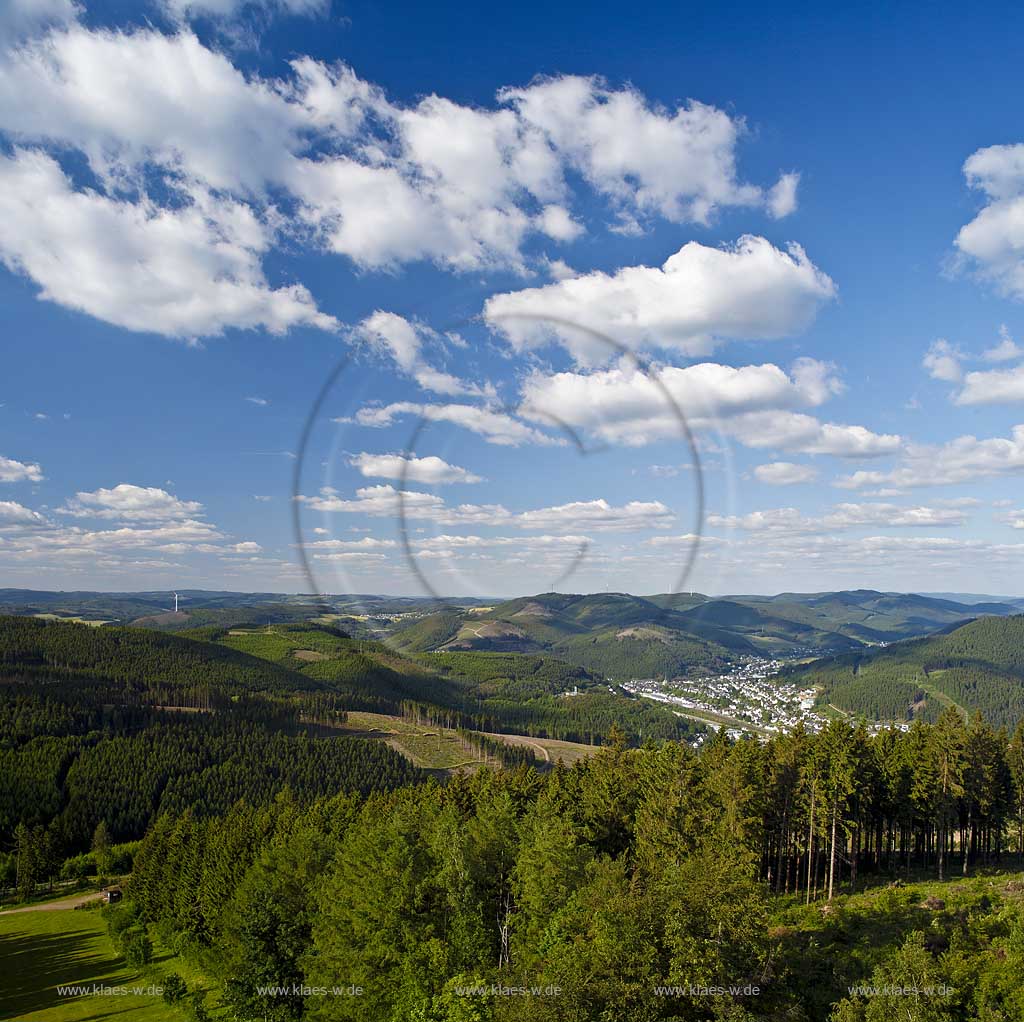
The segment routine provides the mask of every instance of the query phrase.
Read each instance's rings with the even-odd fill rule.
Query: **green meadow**
[[[0,1019],[24,1022],[97,1022],[102,1019],[149,1022],[186,1022],[188,1017],[182,1009],[168,1004],[148,988],[162,985],[165,976],[175,971],[185,979],[191,989],[205,982],[192,966],[155,944],[154,962],[140,969],[127,965],[116,953],[99,910],[37,910],[0,913]],[[62,993],[58,987],[71,986],[94,988],[127,988],[128,993]]]

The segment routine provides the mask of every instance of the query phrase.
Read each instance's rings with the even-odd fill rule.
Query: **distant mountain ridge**
[[[324,596],[321,603],[306,595],[183,590],[182,613],[169,613],[169,593],[50,593],[30,590],[0,589],[0,611],[25,616],[81,617],[94,622],[125,623],[171,631],[201,627],[261,627],[320,619],[325,602],[353,637],[385,639],[402,653],[413,654],[440,650],[551,655],[615,682],[638,677],[669,677],[700,670],[715,671],[739,656],[820,657],[913,638],[960,625],[976,617],[1014,615],[1024,608],[1011,602],[963,602],[922,594],[884,592],[870,589],[716,597],[694,592],[643,596],[609,592],[589,594],[546,593],[495,601],[354,595]]]

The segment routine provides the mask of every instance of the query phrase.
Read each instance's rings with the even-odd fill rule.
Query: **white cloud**
[[[984,351],[982,355],[983,359],[990,362],[998,362],[1009,361],[1024,357],[1024,348],[1015,343],[1008,330],[1007,326],[1002,324],[999,331],[1000,339],[999,343]]]
[[[229,548],[233,553],[253,554],[262,552],[263,548],[260,544],[252,541],[245,541],[234,544]]]
[[[264,407],[269,405],[269,401],[263,398],[254,396],[245,397],[245,400],[258,406]]]
[[[777,219],[781,219],[796,211],[797,203],[796,193],[800,178],[798,173],[790,173],[782,176],[768,194],[768,208],[772,216]]]
[[[784,253],[762,238],[744,235],[734,246],[714,248],[690,241],[660,267],[623,267],[612,275],[599,271],[534,288],[494,295],[485,302],[484,318],[518,350],[559,340],[581,364],[597,364],[615,355],[608,345],[567,323],[590,327],[631,348],[672,349],[695,355],[710,352],[718,341],[727,339],[768,340],[789,336],[808,327],[822,304],[836,296],[835,283],[812,264],[800,247],[794,244]]]
[[[76,19],[79,9],[77,5],[70,0],[5,0],[0,7],[0,46],[37,32],[44,27],[70,23]]]
[[[619,531],[643,530],[669,526],[675,517],[674,513],[660,501],[631,501],[620,507],[615,507],[602,498],[588,501],[579,501],[553,507],[523,512],[515,518],[515,523],[525,528],[555,529],[560,527],[571,528],[607,529]]]
[[[507,414],[472,405],[458,404],[431,405],[408,402],[397,402],[382,407],[368,406],[361,409],[355,414],[355,421],[362,426],[383,427],[391,425],[397,418],[405,416],[419,416],[434,422],[446,422],[466,429],[483,437],[487,442],[501,446],[516,446],[526,443],[546,445],[559,444],[565,442],[549,436],[523,423]]]
[[[768,485],[791,485],[809,482],[814,480],[818,474],[817,470],[812,466],[785,462],[774,462],[756,466],[753,471],[757,480]]]
[[[673,511],[659,501],[631,501],[618,507],[601,498],[512,513],[502,505],[482,505],[464,504],[449,507],[441,497],[422,492],[405,490],[403,494],[389,484],[358,488],[354,499],[343,498],[328,488],[316,496],[301,496],[297,498],[313,510],[331,513],[360,513],[376,517],[400,515],[403,503],[405,518],[430,520],[447,525],[478,526],[514,526],[525,529],[543,529],[550,532],[573,531],[583,527],[596,530],[633,531],[667,527],[674,519]]]
[[[720,544],[728,541],[717,537],[701,536],[691,533],[686,534],[656,536],[644,541],[644,545],[655,547],[689,547],[699,541],[702,546],[706,544]]]
[[[397,542],[393,540],[386,540],[366,536],[356,540],[347,541],[334,539],[314,541],[305,545],[309,548],[320,550],[351,551],[360,551],[389,549],[397,547]],[[328,530],[314,530],[318,532],[324,532]]]
[[[330,0],[159,0],[160,4],[171,18],[178,21],[190,20],[203,16],[226,20],[236,17],[247,8],[260,10],[272,13],[281,12],[298,15],[321,15],[330,9]]]
[[[414,323],[394,313],[377,310],[351,330],[351,337],[367,343],[376,350],[390,356],[401,371],[415,380],[423,389],[444,395],[493,396],[495,392],[491,384],[479,385],[465,381],[431,367],[422,357],[423,336],[437,340],[437,334],[422,324]]]
[[[922,363],[933,378],[961,385],[951,396],[954,403],[962,406],[1007,403],[1024,401],[1024,364],[1008,369],[965,372],[961,364],[968,356],[945,340],[937,340],[930,348]],[[1024,351],[1015,344],[1004,325],[1000,329],[1000,343],[982,353],[981,359],[989,363],[1008,361],[1024,355]]]
[[[588,536],[574,534],[522,536],[484,536],[476,534],[460,535],[441,534],[412,540],[412,545],[421,550],[453,550],[471,548],[504,547],[511,546],[527,549],[539,549],[566,548],[571,550],[589,542]]]
[[[842,388],[827,364],[800,358],[789,374],[774,364],[735,367],[714,363],[701,363],[686,367],[664,366],[645,374],[623,360],[614,367],[591,372],[533,373],[523,384],[520,414],[539,422],[552,415],[573,428],[583,429],[610,441],[640,446],[661,438],[682,436],[677,407],[694,430],[716,429],[753,448],[771,448],[844,457],[870,457],[897,451],[901,442],[898,436],[876,434],[861,426],[826,423],[792,409],[821,404]]]
[[[58,141],[84,152],[93,171],[106,183],[129,185],[137,182],[149,164],[170,173],[174,179],[233,193],[238,198],[260,194],[266,183],[284,178],[314,114],[306,101],[313,82],[297,71],[293,83],[270,83],[247,77],[224,55],[206,47],[187,29],[173,35],[140,30],[127,33],[89,30],[79,25],[67,31],[51,33],[11,53],[0,64],[0,128],[24,142]]]
[[[967,518],[963,511],[954,509],[938,509],[924,506],[906,507],[884,503],[843,503],[834,506],[828,513],[820,516],[806,516],[798,508],[790,507],[755,511],[739,516],[708,515],[709,526],[743,530],[748,532],[796,534],[828,532],[866,526],[909,527],[950,527],[963,525]]]
[[[16,502],[10,501],[0,501],[0,526],[7,526],[40,525],[45,523],[44,517],[38,513]]]
[[[962,377],[961,361],[964,357],[964,353],[944,339],[939,339],[932,343],[923,359],[923,365],[932,378],[949,382],[959,382]]]
[[[264,278],[260,260],[285,237],[341,254],[362,268],[388,268],[420,259],[454,270],[529,269],[523,246],[533,236],[569,242],[584,229],[572,208],[581,179],[626,223],[658,215],[673,221],[707,220],[721,207],[758,205],[776,217],[794,207],[795,175],[786,175],[769,191],[739,181],[734,160],[743,121],[696,102],[674,110],[653,107],[633,88],[612,89],[599,79],[567,76],[501,92],[492,109],[464,106],[434,94],[402,105],[346,67],[298,56],[280,79],[247,74],[184,26],[170,36],[150,29],[94,30],[73,21],[74,8],[64,0],[8,0],[8,25],[61,21],[69,25],[13,47],[0,61],[0,129],[19,145],[47,147],[61,159],[81,153],[95,178],[91,191],[38,151],[7,160],[3,182],[6,260],[34,279],[47,298],[118,325],[176,336],[217,335],[229,326],[282,331],[300,324],[335,327],[300,284],[274,289]],[[163,0],[172,16],[231,16],[243,8],[311,12],[327,5],[314,0]],[[145,284],[138,315],[125,296]],[[26,208],[45,213],[33,224]],[[91,272],[79,283],[80,262]]]
[[[1024,401],[1024,364],[1011,369],[968,372],[964,378],[962,390],[955,397],[955,403],[959,405],[969,405],[1011,403]]]
[[[437,517],[445,511],[444,498],[423,492],[406,490],[401,493],[388,483],[356,489],[355,499],[346,499],[329,490],[323,490],[319,496],[301,496],[297,498],[307,504],[312,510],[331,513],[359,513],[377,517],[391,517],[399,515],[404,506],[405,514],[410,517]]]
[[[725,431],[735,436],[742,443],[751,448],[779,448],[796,453],[827,455],[843,458],[874,458],[896,453],[901,448],[902,438],[895,434],[879,434],[859,425],[823,423],[811,415],[781,411],[753,413],[738,417],[734,422],[725,424]]]
[[[364,452],[350,458],[349,463],[358,469],[364,476],[393,479],[404,479],[408,482],[424,483],[430,485],[453,483],[478,483],[483,481],[481,477],[461,467],[453,465],[436,456],[419,457],[388,454],[373,454]]]
[[[735,148],[744,123],[711,106],[692,102],[673,111],[652,106],[634,89],[610,90],[599,78],[565,77],[538,80],[525,89],[505,89],[500,98],[513,106],[524,123],[537,132],[599,192],[613,199],[627,216],[657,213],[673,222],[707,222],[717,208],[730,205],[750,206],[767,204],[780,216],[788,202],[736,179]],[[784,194],[795,189],[796,181],[790,175],[778,187]]]
[[[136,202],[114,200],[92,191],[75,191],[55,160],[38,152],[15,150],[13,156],[0,158],[0,258],[12,271],[26,274],[41,288],[39,296],[131,330],[188,338],[221,334],[227,328],[263,328],[277,335],[302,324],[330,330],[337,325],[333,318],[318,311],[309,292],[299,284],[272,290],[263,275],[258,258],[267,245],[264,229],[247,206],[206,196],[176,209],[162,208],[144,198]]]
[[[61,509],[62,513],[80,517],[119,519],[129,521],[167,521],[191,517],[202,512],[203,505],[196,501],[183,501],[158,487],[142,487],[131,484],[122,483],[112,488],[103,488],[90,492],[79,492]]]
[[[891,486],[904,488],[962,483],[984,478],[1009,474],[1024,470],[1024,424],[1013,427],[1011,437],[979,439],[972,435],[961,436],[943,445],[907,444],[897,468],[890,471],[859,471],[836,481],[835,485],[847,489],[858,489],[870,486]]]
[[[32,463],[26,463],[0,456],[0,482],[12,483],[25,481],[34,482],[41,482],[43,477],[40,465]]]
[[[1003,512],[995,516],[996,520],[1008,525],[1012,528],[1019,530],[1024,530],[1024,508],[1015,510]]]
[[[959,231],[955,244],[961,256],[975,267],[980,276],[993,282],[1001,292],[1011,297],[1024,298],[1024,144],[992,146],[978,150],[966,161],[963,168],[969,186],[985,193],[987,204],[976,217]]]
[[[554,240],[566,242],[574,240],[585,232],[582,225],[573,219],[570,213],[565,207],[555,204],[550,204],[545,206],[535,221],[539,230]]]
[[[76,527],[49,527],[34,533],[17,544],[14,551],[18,557],[46,561],[54,557],[91,559],[101,554],[147,549],[171,553],[178,553],[191,549],[203,552],[214,552],[224,549],[211,544],[224,537],[214,526],[206,522],[186,519],[162,523],[149,528],[125,527],[103,530],[92,530]],[[39,515],[31,521],[41,524],[47,524]]]

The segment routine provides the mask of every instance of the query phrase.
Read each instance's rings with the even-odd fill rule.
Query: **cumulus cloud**
[[[797,534],[823,532],[867,526],[910,527],[941,527],[960,526],[967,520],[963,510],[926,507],[906,507],[885,503],[843,503],[834,506],[828,513],[820,516],[807,516],[795,507],[760,510],[737,516],[708,515],[709,526],[743,530],[747,532]]]
[[[394,313],[378,310],[350,330],[351,336],[368,344],[377,351],[388,355],[402,372],[413,379],[425,390],[445,395],[494,396],[495,390],[490,384],[480,385],[463,380],[430,366],[422,356],[423,337],[437,338],[436,333],[420,323],[414,323]]]
[[[999,331],[1000,340],[997,344],[983,352],[982,357],[985,361],[994,362],[1001,362],[1024,358],[1024,349],[1013,340],[1006,325],[1002,324]]]
[[[1003,293],[1011,297],[1024,298],[1024,179],[1024,143],[991,146],[978,150],[967,159],[963,169],[969,186],[982,192],[986,199],[986,205],[971,222],[960,229],[954,244],[962,259],[974,267],[981,277],[990,281]]]
[[[777,219],[781,219],[796,211],[797,205],[797,189],[801,175],[794,173],[789,173],[782,176],[769,192],[767,199],[768,208],[772,216]]]
[[[350,458],[349,463],[358,469],[364,476],[391,479],[404,479],[408,482],[424,483],[430,485],[457,483],[478,483],[484,481],[481,477],[461,467],[451,464],[436,456],[417,457],[413,456],[407,457],[395,454],[373,454],[364,452]]]
[[[261,545],[252,541],[245,541],[231,545],[230,550],[235,553],[246,554],[254,554],[262,552],[263,549]]]
[[[184,338],[219,335],[227,328],[264,329],[277,335],[302,324],[332,330],[336,320],[318,311],[310,293],[301,284],[273,289],[262,274],[259,257],[268,245],[265,230],[246,205],[207,196],[175,209],[160,207],[144,197],[137,202],[116,200],[92,191],[76,191],[54,158],[38,152],[16,149],[11,157],[0,157],[0,258],[10,270],[26,274],[40,287],[40,296],[127,329]]]
[[[938,340],[930,348],[922,363],[933,378],[960,385],[951,395],[954,404],[963,406],[989,404],[1012,403],[1024,400],[1024,364],[1012,368],[965,371],[961,363],[969,358],[963,351],[944,340]],[[1008,361],[1024,356],[1024,350],[1017,346],[1004,325],[1000,329],[1000,343],[982,352],[981,359],[986,362],[995,363]]]
[[[803,465],[787,462],[774,462],[755,466],[754,471],[754,477],[760,482],[770,485],[780,485],[784,486],[804,483],[812,481],[817,478],[818,472],[813,466]]]
[[[19,503],[11,501],[0,501],[0,527],[8,526],[40,525],[45,523],[45,518],[37,512],[30,509]]]
[[[694,101],[673,111],[652,106],[634,89],[611,90],[599,77],[567,76],[538,80],[525,89],[505,89],[499,98],[514,108],[522,122],[546,140],[572,168],[582,174],[595,190],[617,202],[626,217],[656,213],[673,222],[707,222],[717,208],[730,205],[748,206],[768,205],[776,217],[790,212],[795,205],[796,175],[786,175],[769,194],[736,178],[735,147],[744,123],[713,107]]]
[[[0,456],[0,482],[12,483],[25,481],[32,482],[40,482],[43,478],[41,466],[34,463],[25,463],[2,456]]]
[[[479,526],[514,526],[526,529],[542,529],[552,532],[571,532],[580,528],[613,531],[632,531],[664,528],[671,524],[675,517],[670,508],[658,501],[632,501],[616,506],[601,498],[517,512],[512,512],[501,505],[447,505],[441,497],[418,491],[399,491],[389,484],[358,488],[354,498],[344,498],[329,488],[314,496],[301,496],[297,498],[313,510],[331,513],[357,513],[377,517],[393,517],[404,511],[406,518],[431,520],[446,525]]]
[[[361,409],[355,414],[355,420],[359,425],[375,427],[389,426],[400,417],[419,416],[434,422],[443,422],[458,426],[477,434],[490,443],[501,446],[516,446],[527,443],[545,445],[565,443],[558,438],[554,438],[503,412],[467,404],[422,404],[411,402],[397,402],[384,406],[368,406]]]
[[[588,372],[534,373],[523,382],[520,414],[541,422],[545,415],[556,415],[567,425],[594,433],[607,441],[638,445],[681,435],[680,410],[693,430],[716,429],[753,448],[770,448],[847,457],[870,457],[897,451],[901,442],[899,436],[876,434],[862,426],[825,423],[794,408],[819,405],[842,388],[829,365],[809,359],[799,359],[789,374],[774,364],[735,367],[714,363],[701,363],[687,367],[661,366],[646,374],[623,360],[614,367]]]
[[[907,444],[897,467],[889,471],[859,471],[839,479],[834,485],[847,489],[860,489],[871,486],[888,486],[902,489],[934,485],[948,485],[1015,473],[1024,470],[1024,425],[1016,425],[1008,438],[998,437],[979,439],[972,435],[965,435],[941,445]]]
[[[604,498],[588,501],[577,501],[558,506],[523,512],[515,518],[515,523],[525,528],[578,528],[622,530],[628,531],[667,527],[675,518],[673,512],[660,501],[632,501],[618,507],[611,505]]]
[[[388,484],[357,488],[355,497],[351,499],[341,497],[333,489],[325,488],[317,496],[301,496],[297,498],[315,511],[330,513],[358,513],[376,517],[395,517],[403,511],[410,517],[437,517],[447,509],[443,498],[428,493],[409,490],[402,492]]]
[[[300,325],[335,327],[300,284],[277,289],[265,281],[261,261],[286,236],[344,256],[360,268],[383,269],[422,259],[455,271],[530,270],[523,246],[533,236],[569,243],[585,229],[575,208],[578,191],[600,197],[620,222],[638,225],[650,217],[706,222],[721,208],[752,205],[778,217],[795,207],[796,174],[786,174],[769,189],[741,181],[735,163],[743,121],[717,108],[693,102],[671,109],[651,105],[635,88],[613,88],[596,77],[562,76],[503,91],[489,108],[465,106],[435,94],[401,104],[347,67],[299,56],[279,79],[247,74],[181,24],[172,36],[151,29],[95,30],[74,21],[75,8],[65,0],[11,0],[4,11],[9,27],[64,22],[65,27],[13,46],[0,61],[0,129],[30,153],[7,160],[0,223],[19,217],[5,233],[5,259],[35,281],[44,297],[118,325],[176,336],[215,336],[230,326],[281,331]],[[309,13],[325,6],[316,0],[162,0],[173,18],[230,17],[243,8]],[[45,164],[44,151],[62,160],[72,153],[83,156],[94,179],[65,176],[62,166]],[[92,273],[77,283],[77,263],[45,256],[79,246]],[[144,282],[144,303],[137,317],[125,297]],[[171,251],[161,259],[157,237],[165,235]],[[145,269],[124,281],[118,283],[136,262]],[[25,211],[32,206],[44,212],[34,224]],[[182,261],[202,269],[193,276],[182,268]]]
[[[399,544],[394,540],[387,540],[366,536],[356,540],[341,540],[335,539],[314,541],[306,544],[308,548],[319,550],[348,551],[371,551],[395,548]]]
[[[932,378],[949,382],[959,382],[962,377],[961,361],[964,357],[964,353],[944,339],[938,339],[930,346],[925,356],[922,364]]]
[[[744,235],[735,245],[715,248],[690,241],[660,267],[637,266],[621,268],[613,274],[596,271],[539,287],[493,295],[484,304],[484,318],[518,350],[558,340],[583,364],[596,364],[614,356],[613,349],[571,323],[591,328],[633,349],[672,349],[694,355],[704,354],[725,339],[770,340],[798,333],[810,324],[821,306],[837,294],[833,281],[810,262],[803,250],[794,244],[784,253],[762,238]]]
[[[963,380],[963,387],[954,399],[957,405],[972,405],[1024,402],[1024,364],[1011,369],[967,372]]]
[[[166,521],[192,517],[203,512],[203,505],[196,501],[183,501],[160,488],[122,483],[112,488],[102,488],[90,492],[80,491],[61,509],[62,513],[78,517],[117,519],[129,521]]]

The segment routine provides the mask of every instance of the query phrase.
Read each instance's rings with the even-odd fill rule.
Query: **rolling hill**
[[[1024,716],[1024,615],[980,618],[927,637],[895,643],[887,647],[845,654],[808,664],[792,672],[800,683],[822,686],[819,702],[852,714],[883,720],[935,719],[945,706],[957,706],[965,713],[980,711],[993,723],[1011,728]]]
[[[390,637],[397,649],[409,653],[437,650],[469,650],[514,653],[549,653],[615,681],[641,677],[669,677],[704,668],[714,670],[738,656],[797,657],[845,652],[926,634],[985,615],[1008,615],[1017,612],[1013,604],[967,604],[916,595],[859,590],[845,592],[711,598],[699,593],[658,594],[647,598],[618,593],[575,595],[549,593],[510,600],[489,608],[447,609],[398,627]]]
[[[479,731],[514,733],[589,743],[600,742],[615,723],[630,735],[681,739],[696,729],[665,708],[609,688],[601,679],[565,659],[531,652],[523,655],[444,645],[439,652],[404,655],[382,642],[352,639],[333,629],[310,624],[290,624],[257,629],[201,629],[196,635],[224,644],[234,650],[264,658],[327,687],[350,709],[371,709],[387,713],[410,712],[458,726]],[[417,636],[436,635],[428,616],[409,628]],[[578,694],[570,698],[565,693],[575,690]]]
[[[393,634],[398,648],[410,651],[483,651],[507,653],[548,654],[617,682],[639,677],[672,677],[697,668],[717,669],[736,656],[757,653],[756,645],[741,635],[710,622],[689,619],[686,614],[628,594],[610,593],[579,595],[549,593],[507,601],[489,609],[431,616]]]
[[[685,608],[685,614],[692,622],[717,626],[748,638],[766,655],[791,655],[805,649],[838,652],[920,636],[984,615],[1004,616],[1021,612],[1013,602],[961,602],[915,594],[883,593],[869,589],[818,593],[784,593],[773,596],[732,596],[713,599],[687,594],[663,594],[647,598],[660,606]]]

